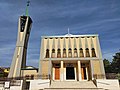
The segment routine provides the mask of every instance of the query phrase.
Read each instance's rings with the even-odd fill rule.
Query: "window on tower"
[[[90,49],[92,50],[92,57],[96,57],[95,49],[94,48]]]
[[[64,47],[63,52],[63,58],[66,58],[66,49]]]
[[[61,50],[59,48],[57,51],[57,58],[60,58],[61,56]]]
[[[51,57],[54,58],[55,56],[55,49],[52,49],[52,53]]]
[[[26,16],[22,16],[20,19],[20,31],[23,32],[24,32],[24,30],[26,22],[27,17]]]
[[[81,47],[80,50],[80,57],[84,57],[83,49]]]
[[[78,57],[77,53],[77,49],[75,47],[74,52],[74,57]]]
[[[86,48],[86,57],[90,57],[89,50],[90,49]]]
[[[46,58],[49,58],[49,49],[47,49],[46,52]]]
[[[70,47],[68,50],[68,57],[72,57],[72,49]]]

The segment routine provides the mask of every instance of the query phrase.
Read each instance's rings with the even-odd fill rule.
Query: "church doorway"
[[[91,77],[90,72],[89,63],[81,63],[81,72],[82,80],[90,80]]]
[[[87,78],[86,71],[86,67],[83,67],[81,68],[82,80],[86,80]]]
[[[60,80],[60,68],[59,67],[55,67],[55,80]]]
[[[67,81],[68,79],[72,80],[70,79],[75,79],[75,74],[74,67],[66,67],[66,77]]]

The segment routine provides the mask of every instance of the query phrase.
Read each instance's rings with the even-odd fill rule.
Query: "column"
[[[52,71],[53,69],[52,75],[52,79],[55,80],[55,68],[53,66]]]
[[[81,75],[81,64],[79,60],[78,63],[78,78],[80,82],[82,80]]]
[[[64,72],[63,61],[61,61],[61,65],[60,72],[60,79],[62,82],[64,77],[62,76],[64,76]]]
[[[48,71],[48,75],[50,75],[50,79],[51,79],[52,71],[52,66],[51,57],[49,60]]]
[[[91,73],[91,77],[93,81],[94,77],[93,76],[94,72],[94,68],[92,60],[90,60],[91,71],[90,69]]]
[[[77,76],[76,67],[74,67],[75,79],[76,82],[77,80]]]
[[[87,81],[89,79],[88,76],[89,71],[88,73],[88,67],[84,68],[86,69],[86,73]]]

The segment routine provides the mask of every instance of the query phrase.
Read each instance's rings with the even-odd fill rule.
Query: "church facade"
[[[39,75],[50,75],[52,80],[63,81],[77,81],[88,80],[92,80],[95,78],[100,79],[104,79],[105,77],[104,65],[103,64],[101,50],[98,35],[77,35],[65,34],[67,35],[59,36],[42,36],[41,43],[40,56],[39,71]]]

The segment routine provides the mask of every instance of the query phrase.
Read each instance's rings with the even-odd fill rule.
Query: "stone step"
[[[96,88],[96,87],[92,81],[52,81],[51,84],[50,88]]]
[[[99,88],[46,88],[43,90],[103,90],[105,89]]]

